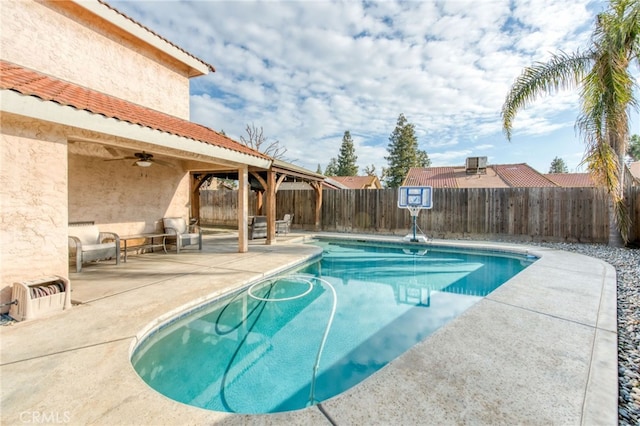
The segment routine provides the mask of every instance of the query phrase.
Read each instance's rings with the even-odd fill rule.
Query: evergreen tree
[[[636,134],[630,137],[629,145],[627,151],[627,155],[631,157],[633,161],[640,161],[640,135]]]
[[[549,173],[568,173],[568,169],[565,163],[562,158],[556,157],[552,160],[552,162],[549,171]]]
[[[323,174],[321,167],[321,166],[319,163],[317,167],[316,173],[321,174]]]
[[[332,157],[330,161],[325,170],[324,176],[337,176],[338,170],[338,163],[335,157]]]
[[[418,149],[418,142],[415,133],[415,126],[407,121],[404,115],[401,113],[398,118],[396,126],[389,138],[390,142],[387,149],[390,155],[384,158],[388,161],[389,166],[385,171],[384,179],[387,187],[399,187],[406,176],[411,167],[428,167],[431,162],[426,152]]]
[[[358,168],[356,164],[357,157],[355,154],[355,150],[352,138],[348,130],[344,132],[339,155],[337,161],[337,176],[356,176],[358,172]]]

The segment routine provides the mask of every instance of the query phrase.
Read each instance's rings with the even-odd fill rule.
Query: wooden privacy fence
[[[609,235],[608,214],[608,195],[603,188],[493,188],[445,189],[435,188],[433,192],[433,208],[420,213],[417,223],[422,233],[430,237],[447,238],[509,239],[531,241],[560,241],[606,243]],[[393,188],[378,190],[324,190],[320,230],[327,231],[396,234],[405,235],[411,231],[412,221],[408,211],[397,207],[398,190]],[[201,191],[201,225],[237,226],[237,191],[218,190]],[[277,193],[276,209],[278,219],[287,213],[294,214],[293,229],[315,230],[314,222],[315,196],[312,190],[284,190]],[[631,233],[632,240],[640,239],[639,223],[640,219],[640,188],[634,187],[629,192],[633,226]],[[255,214],[256,198],[250,193],[249,214]]]

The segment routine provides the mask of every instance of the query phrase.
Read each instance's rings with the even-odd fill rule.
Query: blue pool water
[[[177,401],[211,410],[251,414],[296,410],[328,399],[359,383],[455,317],[533,262],[536,258],[478,251],[458,251],[433,247],[380,245],[319,241],[323,249],[322,258],[284,275],[270,279],[193,311],[147,337],[134,351],[132,362],[139,375],[155,390]]]

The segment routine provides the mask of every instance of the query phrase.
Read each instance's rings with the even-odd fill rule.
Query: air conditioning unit
[[[481,157],[468,157],[466,160],[466,165],[465,169],[467,174],[486,174],[487,160],[487,156]]]

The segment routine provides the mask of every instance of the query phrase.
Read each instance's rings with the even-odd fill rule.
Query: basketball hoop
[[[417,217],[423,208],[422,206],[408,206],[406,207],[412,217]]]
[[[432,205],[432,187],[427,186],[423,187],[406,187],[400,187],[398,194],[398,207],[407,209],[409,211],[412,218],[413,226],[413,236],[409,235],[404,239],[412,241],[410,242],[427,241],[424,235],[420,236],[420,239],[416,236],[417,218],[422,209],[431,209]]]

